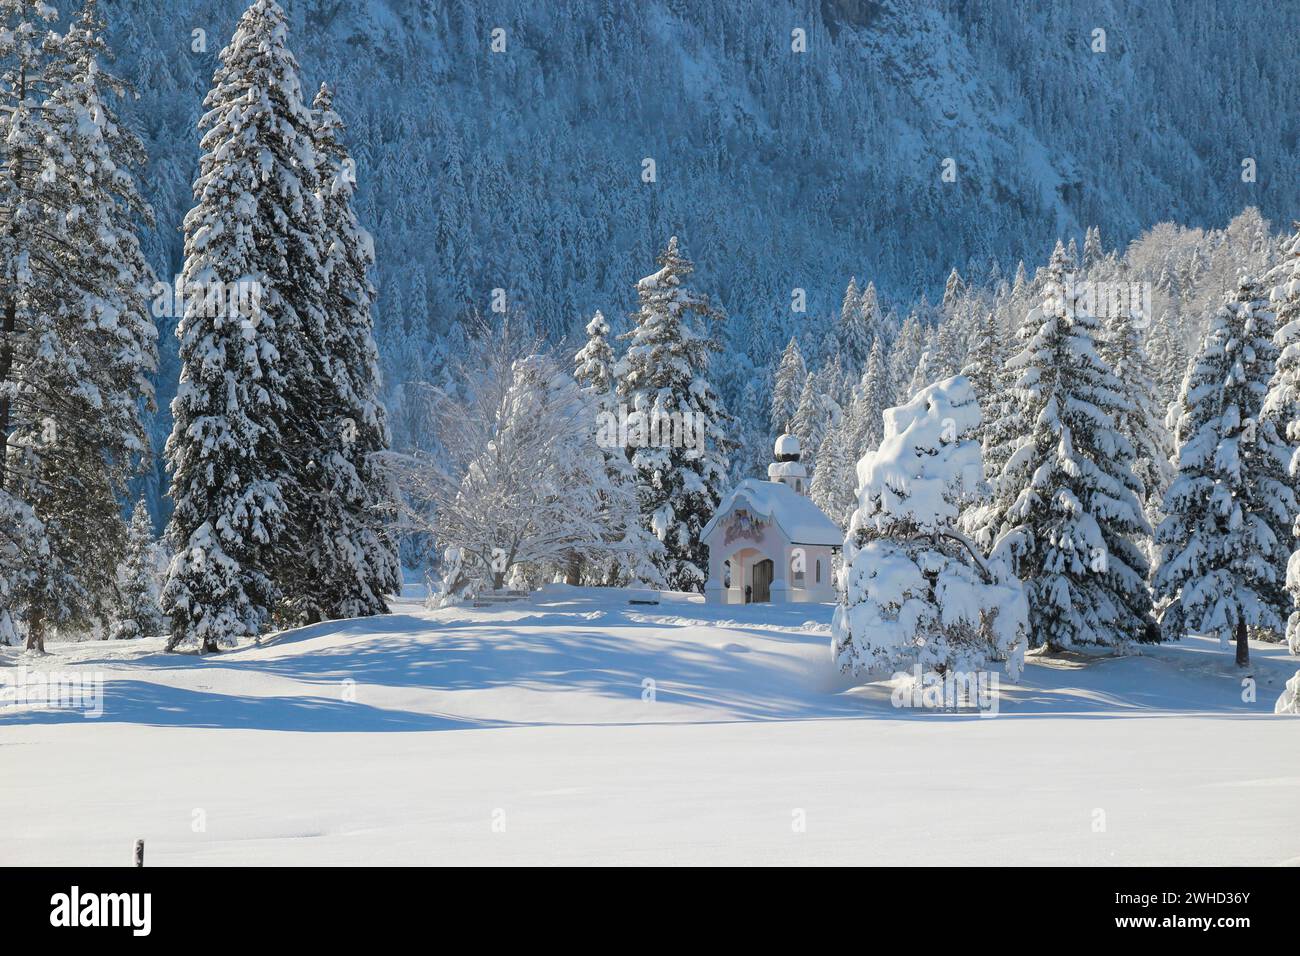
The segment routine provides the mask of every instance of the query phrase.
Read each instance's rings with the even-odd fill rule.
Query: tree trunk
[[[14,358],[14,339],[16,332],[16,302],[10,290],[5,297],[3,317],[3,331],[0,335],[0,389],[6,384],[11,374]],[[11,408],[8,397],[0,397],[0,491],[6,487],[7,475],[7,443],[10,430]],[[19,148],[14,155],[15,184],[22,189],[23,154]],[[17,102],[22,102],[26,95],[26,74],[24,68],[19,71],[17,82]],[[9,212],[8,229],[12,232],[15,210],[11,208]],[[14,277],[11,269],[5,279],[7,284],[12,284]],[[43,651],[43,633],[41,641]]]
[[[581,571],[583,562],[581,557],[577,552],[573,552],[569,556],[566,566],[565,577],[565,584],[572,586],[576,586],[580,584],[581,578]]]
[[[1247,627],[1244,619],[1239,618],[1236,631],[1236,666],[1243,668],[1249,666],[1249,647],[1248,642]]]
[[[14,350],[13,343],[16,321],[16,308],[11,295],[5,303],[3,315],[3,325],[0,329],[0,392],[9,377],[12,369]],[[10,428],[10,401],[6,394],[0,394],[0,490],[4,489],[7,476],[7,441]]]
[[[219,652],[220,648],[218,643],[214,637],[208,636],[204,641],[201,649],[201,653],[206,654]]]
[[[35,651],[45,654],[44,637],[45,626],[43,609],[38,605],[34,605],[31,610],[28,621],[28,634],[26,649],[30,651]]]

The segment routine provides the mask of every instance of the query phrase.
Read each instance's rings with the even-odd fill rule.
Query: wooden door
[[[754,563],[753,568],[753,582],[752,601],[756,603],[770,602],[770,588],[774,575],[774,565],[772,560],[765,559]]]

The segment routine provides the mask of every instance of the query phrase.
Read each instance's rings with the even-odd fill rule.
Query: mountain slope
[[[361,215],[377,237],[380,343],[391,385],[425,376],[454,318],[487,306],[494,288],[555,338],[573,332],[596,307],[617,318],[632,306],[634,285],[672,232],[681,234],[703,285],[731,312],[733,345],[761,366],[808,317],[789,311],[793,289],[806,289],[811,317],[834,312],[849,274],[873,278],[887,300],[936,293],[952,265],[967,274],[1043,260],[1056,236],[1098,224],[1108,244],[1122,244],[1160,219],[1220,226],[1248,203],[1284,224],[1300,209],[1297,159],[1300,40],[1284,6],[1258,0],[1228,6],[1209,0],[1058,0],[1029,9],[1014,0],[824,0],[820,3],[659,0],[643,3],[501,0],[298,0],[287,5],[307,83],[332,81],[359,166]],[[214,63],[239,14],[243,0],[127,0],[108,10],[121,72],[136,82],[142,95],[127,111],[146,136],[154,159],[147,183],[161,226],[146,244],[160,273],[174,274],[197,151],[194,126]],[[794,29],[805,30],[807,53],[791,52]],[[1257,182],[1241,182],[1244,158],[1256,162]],[[164,401],[176,369],[165,362],[160,378]],[[655,182],[642,181],[646,159],[654,160]],[[1094,52],[1098,29],[1105,31],[1105,52]],[[490,51],[496,29],[506,48]]]

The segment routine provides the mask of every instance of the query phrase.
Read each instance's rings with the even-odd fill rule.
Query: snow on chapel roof
[[[720,521],[738,507],[744,507],[757,516],[774,521],[792,544],[840,547],[844,541],[844,533],[808,498],[782,483],[750,478],[743,480],[723,501],[713,517],[704,528],[701,535],[705,540],[713,533]]]
[[[789,433],[785,433],[777,437],[774,450],[776,455],[799,455],[801,452],[799,441],[795,435]]]

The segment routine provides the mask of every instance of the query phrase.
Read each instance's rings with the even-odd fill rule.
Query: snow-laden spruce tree
[[[946,281],[944,293],[941,302],[941,308],[945,315],[950,317],[956,313],[961,300],[965,297],[967,290],[966,285],[955,267],[953,267]]]
[[[886,410],[883,442],[859,462],[860,498],[845,545],[841,603],[835,611],[832,626],[834,654],[840,669],[862,675],[883,675],[915,665],[940,673],[980,671],[992,661],[1003,661],[1013,679],[1021,672],[1027,640],[1028,613],[1023,589],[1002,565],[987,561],[957,527],[959,512],[986,493],[978,439],[979,407],[968,379],[956,377],[926,387],[908,404]]]
[[[28,504],[6,491],[0,489],[0,645],[16,644],[20,639],[18,593],[26,588],[33,579],[33,555],[40,555],[42,547],[47,547],[44,537],[44,527]]]
[[[1087,645],[1123,646],[1129,641],[1154,639],[1147,561],[1137,541],[1151,532],[1140,503],[1141,483],[1132,473],[1133,449],[1115,422],[1132,408],[1123,386],[1097,349],[1098,319],[1085,308],[1069,276],[1067,253],[1058,241],[1046,275],[1043,304],[1026,317],[1027,346],[1007,363],[1015,372],[1021,426],[1025,431],[998,478],[997,491],[1006,503],[993,555],[1007,558],[1025,585],[1029,597],[1032,646],[1045,645],[1053,651]]]
[[[897,400],[903,404],[929,384],[937,379],[931,372],[939,364],[936,360],[939,353],[938,327],[929,327],[924,334],[924,346],[908,378],[903,379],[904,387]]]
[[[39,108],[37,78],[48,64],[45,43],[57,11],[51,6],[24,0],[0,0],[0,94],[3,98],[0,120],[6,159],[0,178],[0,207],[5,211],[5,228],[0,230],[0,251],[5,270],[1,290],[3,310],[0,344],[0,438],[6,439],[24,417],[21,392],[37,386],[39,379],[27,381],[23,373],[43,335],[49,335],[41,314],[53,311],[49,302],[37,302],[44,290],[32,263],[32,248],[39,239],[40,208],[30,194],[36,171],[44,167],[41,144],[48,139],[43,113]],[[6,455],[0,455],[0,492],[9,493],[9,463]],[[10,514],[31,509],[19,499],[11,496]],[[7,571],[17,577],[22,561],[18,556]]]
[[[729,443],[725,436],[729,419],[708,376],[710,354],[717,349],[709,325],[718,317],[706,297],[690,289],[687,282],[694,267],[680,252],[674,236],[658,259],[660,270],[638,281],[639,310],[634,314],[635,328],[625,336],[630,343],[617,368],[618,396],[628,406],[631,429],[645,439],[629,443],[628,452],[636,473],[642,518],[666,549],[657,560],[668,587],[681,590],[701,590],[707,575],[707,550],[699,534],[721,502],[726,478]]]
[[[1083,256],[1083,268],[1088,271],[1100,264],[1104,258],[1104,253],[1101,243],[1099,226],[1091,226],[1086,229]]]
[[[880,303],[874,281],[868,281],[859,298],[859,309],[863,318],[863,322],[871,337],[873,342],[879,341],[886,348],[891,340],[893,331],[890,326],[889,319]]]
[[[1158,394],[1153,367],[1143,343],[1137,316],[1129,309],[1121,307],[1108,313],[1104,322],[1101,355],[1117,375],[1131,407],[1116,413],[1116,427],[1132,446],[1135,456],[1133,466],[1134,474],[1142,484],[1142,499],[1147,520],[1154,528],[1160,520],[1160,504],[1174,472],[1170,459],[1173,449],[1163,422],[1164,414],[1158,406]],[[1154,548],[1147,548],[1153,558]]]
[[[866,364],[874,334],[868,323],[868,317],[863,308],[862,294],[854,277],[850,281],[845,293],[841,308],[840,319],[836,333],[836,344],[840,353],[844,355],[852,374],[857,375]]]
[[[1012,284],[1011,295],[1013,299],[1022,298],[1027,295],[1030,287],[1031,281],[1028,276],[1024,261],[1022,259],[1018,261]]]
[[[66,320],[52,282],[59,272],[60,243],[47,241],[46,224],[59,213],[34,195],[39,172],[51,169],[52,155],[62,148],[41,104],[46,84],[39,79],[55,62],[62,44],[51,30],[57,12],[51,7],[22,0],[0,0],[0,93],[4,98],[0,127],[6,159],[0,178],[0,202],[6,220],[0,232],[0,257],[6,270],[0,287],[3,309],[0,331],[0,485],[0,538],[4,543],[0,585],[4,598],[0,621],[8,641],[17,637],[16,619],[22,619],[28,649],[43,652],[47,623],[60,624],[93,598],[66,559],[72,549],[76,526],[65,523],[61,514],[70,487],[58,481],[59,427],[65,434],[86,419],[84,402],[75,401],[84,383],[93,381],[93,356]],[[74,399],[57,419],[53,413],[66,394]],[[85,454],[78,455],[78,474],[85,474]],[[87,562],[94,568],[102,551]]]
[[[773,435],[779,435],[787,430],[794,418],[808,375],[807,371],[796,337],[792,336],[782,354],[776,373],[772,397],[770,420],[770,428]]]
[[[993,363],[991,342],[977,345],[969,366],[982,366],[974,380],[983,379],[991,389],[989,400],[981,399],[983,409],[987,409],[988,419],[981,424],[981,442],[985,477],[992,491],[982,504],[967,510],[962,517],[962,527],[986,553],[990,552],[1004,524],[1007,511],[1014,502],[1016,489],[1014,483],[1003,480],[1005,466],[1018,446],[1028,440],[1026,403],[1029,396],[1017,389],[1020,372],[1008,366],[1008,355],[1022,352],[1037,329],[1038,312],[1028,308],[1016,327],[1015,336],[990,376],[987,365]],[[1017,300],[1013,295],[1006,307],[1016,308]],[[1027,290],[1027,282],[1020,287]]]
[[[809,487],[809,497],[829,517],[842,528],[847,528],[851,516],[856,506],[854,469],[856,460],[849,452],[848,443],[852,437],[849,418],[844,418],[838,424],[827,427],[817,453],[814,474]]]
[[[662,552],[664,546],[641,522],[636,494],[635,475],[618,430],[621,422],[615,392],[614,353],[609,341],[610,325],[598,310],[585,328],[588,340],[575,355],[574,379],[589,399],[597,418],[596,439],[604,457],[606,489],[601,492],[605,499],[604,506],[610,513],[609,528],[622,539],[606,560],[593,561],[583,548],[574,548],[565,574],[567,582],[604,586],[624,586],[632,584],[662,585],[662,574],[652,558]],[[596,549],[596,557],[608,555],[610,549]]]
[[[799,439],[801,449],[807,449],[803,455],[804,465],[815,466],[817,452],[820,448],[832,416],[828,398],[820,389],[821,381],[816,375],[809,375],[805,380],[794,415],[789,423],[788,431]]]
[[[1293,453],[1288,468],[1292,489],[1300,495],[1300,230],[1283,243],[1283,259],[1265,278],[1270,291],[1270,303],[1276,317],[1274,343],[1279,350],[1274,373],[1263,408],[1263,414],[1272,424],[1279,437],[1292,447]],[[1300,608],[1300,549],[1295,549],[1288,560],[1286,582],[1295,608]],[[1300,654],[1300,610],[1292,610],[1288,616],[1286,631],[1292,654]],[[1300,535],[1300,515],[1296,515],[1291,536],[1283,536],[1283,545],[1295,547],[1294,535]]]
[[[1215,314],[1210,331],[1184,384],[1175,431],[1177,472],[1164,498],[1165,517],[1155,535],[1162,556],[1152,584],[1157,597],[1167,603],[1160,622],[1167,637],[1176,639],[1187,633],[1214,635],[1225,645],[1235,639],[1237,664],[1244,666],[1249,662],[1248,627],[1282,631],[1284,608],[1281,534],[1287,534],[1298,504],[1285,472],[1291,448],[1279,438],[1272,420],[1260,414],[1278,354],[1272,340],[1274,318],[1254,281],[1243,277],[1237,295]]]
[[[931,373],[940,378],[954,377],[966,363],[968,359],[966,323],[968,319],[964,298],[958,300],[957,306],[952,315],[947,317],[934,331],[930,353],[927,359],[927,367]]]
[[[311,115],[302,98],[296,63],[287,46],[285,14],[274,0],[258,0],[243,14],[231,43],[222,50],[203,118],[199,177],[194,185],[195,204],[185,218],[185,313],[177,328],[182,375],[172,407],[174,427],[166,449],[175,507],[167,532],[174,551],[162,603],[171,620],[170,647],[192,641],[206,652],[261,633],[281,595],[277,580],[301,580],[313,549],[300,536],[314,515],[313,494],[319,476],[303,474],[321,437],[315,412],[321,400],[315,352],[325,340],[323,271],[317,244],[322,229]]]
[[[319,423],[320,447],[313,457],[318,464],[319,483],[313,511],[317,525],[303,529],[309,546],[306,568],[295,597],[308,618],[347,618],[388,612],[386,597],[400,590],[400,570],[389,530],[393,515],[386,505],[392,498],[387,477],[376,465],[376,457],[390,446],[385,410],[380,398],[380,373],[371,312],[374,290],[368,275],[374,264],[373,239],[359,223],[353,205],[356,167],[343,142],[344,123],[334,110],[330,88],[323,84],[313,104],[313,130],[323,230],[318,240],[325,272],[324,342],[317,359],[321,401],[311,410]]]
[[[918,367],[921,363],[926,349],[927,332],[915,310],[907,316],[892,344],[890,351],[890,379],[894,388],[892,402],[899,405],[907,403],[912,396],[910,385]]]
[[[587,342],[575,355],[574,378],[580,387],[590,392],[596,398],[601,411],[616,411],[613,405],[615,385],[614,371],[615,357],[613,349],[609,341],[610,327],[602,312],[596,311],[591,320],[586,326]]]
[[[970,350],[961,374],[970,380],[981,408],[980,436],[982,448],[987,449],[986,437],[990,432],[989,424],[998,421],[1002,413],[1007,389],[1005,368],[1007,349],[996,312],[992,309],[981,309],[974,317]]]
[[[5,286],[3,346],[0,350],[0,430],[12,455],[0,472],[0,494],[14,496],[23,529],[40,532],[25,544],[23,581],[5,585],[26,621],[29,648],[41,650],[48,626],[87,629],[108,622],[125,534],[119,502],[130,474],[149,452],[141,412],[152,405],[150,375],[156,367],[156,331],[148,309],[152,276],[135,235],[136,222],[152,223],[151,212],[137,191],[134,175],[144,158],[139,138],[118,125],[111,102],[124,88],[101,68],[103,23],[93,2],[87,3],[65,34],[40,37],[53,10],[41,4],[16,4],[0,11],[8,26],[0,40],[6,71],[0,86],[25,93],[4,118],[8,157],[0,201],[11,213],[3,239],[3,255],[13,271]]]
[[[1180,389],[1182,380],[1190,363],[1186,324],[1176,312],[1165,308],[1146,335],[1146,344],[1156,376],[1156,402],[1166,407],[1175,401]]]
[[[877,338],[873,344],[867,366],[853,391],[850,403],[841,423],[843,450],[846,461],[843,483],[846,487],[838,488],[837,495],[847,496],[847,509],[844,513],[844,524],[856,505],[856,463],[864,454],[877,448],[883,434],[883,413],[892,401],[893,389],[888,377],[888,367],[882,340]]]
[[[110,636],[115,639],[129,639],[164,634],[165,626],[159,602],[160,592],[158,546],[153,537],[151,520],[143,498],[135,506],[128,530],[125,556],[117,571],[117,598]]]

